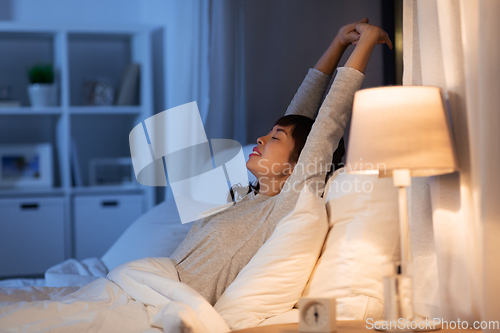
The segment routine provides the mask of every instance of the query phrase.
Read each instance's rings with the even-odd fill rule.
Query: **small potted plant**
[[[54,72],[51,64],[36,64],[27,70],[29,78],[31,84],[28,87],[28,91],[30,102],[33,107],[40,107],[55,106],[57,103],[57,89],[54,83]]]

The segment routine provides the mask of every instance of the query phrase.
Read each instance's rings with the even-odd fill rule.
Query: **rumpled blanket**
[[[0,288],[0,332],[138,332],[162,330],[166,332],[221,333],[231,331],[224,320],[210,304],[196,291],[179,280],[174,264],[167,258],[146,258],[141,260],[121,265],[111,271],[106,278],[100,277],[83,286],[50,287],[36,286],[17,288]]]

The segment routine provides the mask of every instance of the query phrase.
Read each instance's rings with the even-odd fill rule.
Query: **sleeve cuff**
[[[355,74],[352,75],[357,75],[362,77],[363,78],[365,77],[364,73],[354,68],[350,67],[337,67],[337,70],[339,73],[343,71],[355,73]]]
[[[324,73],[321,71],[315,68],[310,68],[308,72],[309,73],[313,75],[315,75],[330,79],[332,76],[329,75]]]

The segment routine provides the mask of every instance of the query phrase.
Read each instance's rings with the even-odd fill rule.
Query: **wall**
[[[259,136],[267,134],[276,120],[283,115],[309,68],[313,66],[332,41],[340,27],[368,16],[370,23],[381,26],[381,0],[317,0],[313,1],[291,0],[246,0],[244,4],[245,8],[245,36],[247,119],[247,143],[254,143]],[[382,44],[375,48],[367,68],[363,88],[383,85],[383,67]],[[352,45],[346,52],[340,62],[341,67],[354,47]]]
[[[25,22],[42,23],[46,22],[63,23],[77,23],[81,22],[86,23],[139,23],[142,1],[138,0],[128,0],[126,1],[112,0],[101,1],[97,0],[73,0],[69,1],[53,0],[16,0],[11,1],[12,7],[12,20],[16,21]]]
[[[373,24],[381,25],[381,0],[231,0],[213,0],[210,4],[212,30],[210,40],[213,46],[210,72],[211,88],[215,93],[210,95],[210,112],[206,130],[209,138],[234,138],[242,144],[255,143],[258,136],[267,134],[276,120],[284,113],[309,68],[313,66],[328,46],[342,25],[368,17]],[[192,50],[199,50],[197,44],[200,37],[196,22],[200,15],[199,0],[129,0],[125,1],[115,0],[0,0],[0,19],[21,22],[34,22],[100,24],[145,24],[157,27],[153,34],[154,111],[158,112],[193,100],[193,96],[197,96],[198,82],[184,73],[193,73],[189,59],[196,58]],[[367,69],[363,87],[383,85],[383,71],[382,48],[387,46],[376,46]],[[233,67],[228,73],[223,73],[238,54],[242,63]],[[349,48],[341,62],[342,66],[353,47]],[[349,123],[344,136],[347,145]],[[229,89],[232,84],[238,85],[241,89]],[[215,61],[218,56],[224,57],[223,61]],[[231,75],[235,81],[226,81]],[[243,29],[232,33],[231,29]],[[162,198],[162,190],[157,192]],[[175,84],[177,89],[171,90]]]

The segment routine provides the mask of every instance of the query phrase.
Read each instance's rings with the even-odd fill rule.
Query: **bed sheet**
[[[229,328],[223,319],[203,297],[189,286],[179,281],[173,263],[167,258],[161,258],[162,264],[167,268],[153,274],[144,273],[144,278],[131,280],[119,270],[111,273],[113,280],[101,277],[83,286],[50,287],[34,286],[19,288],[0,287],[0,331],[5,332],[39,332],[43,331],[60,332],[86,332],[96,330],[100,332],[140,332],[149,331],[182,332],[189,331],[195,333],[230,332]],[[145,288],[156,291],[154,298],[144,292]]]
[[[50,268],[46,271],[43,279],[28,279],[24,278],[20,279],[8,279],[0,281],[0,287],[14,287],[19,288],[31,286],[66,287],[64,286],[83,286],[96,280],[101,277],[106,277],[108,270],[102,261],[97,258],[90,258],[80,261],[73,259],[69,259]]]

